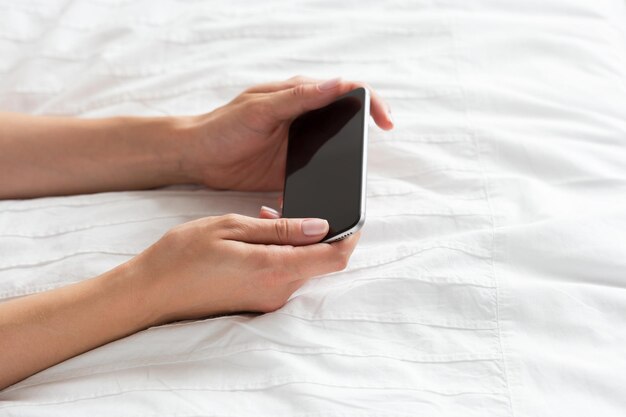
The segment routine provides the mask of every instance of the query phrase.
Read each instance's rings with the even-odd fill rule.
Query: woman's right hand
[[[328,222],[318,219],[294,219],[268,218],[260,219],[230,214],[222,216],[202,218],[173,228],[157,242],[125,265],[131,273],[131,279],[137,280],[137,293],[144,292],[139,298],[148,310],[152,325],[178,320],[189,319],[239,312],[272,312],[284,305],[292,293],[312,277],[344,269],[358,240],[358,235],[333,243],[317,243],[328,233]]]

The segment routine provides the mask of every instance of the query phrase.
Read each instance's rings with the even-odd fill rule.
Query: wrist
[[[123,116],[104,119],[83,119],[75,121],[75,127],[81,138],[89,138],[84,151],[89,153],[89,158],[77,153],[75,165],[79,165],[90,174],[92,184],[87,187],[97,190],[119,190],[152,188],[193,182],[184,154],[192,142],[190,122],[186,117],[127,117]],[[90,162],[85,167],[85,161]]]
[[[216,111],[213,112],[192,116],[181,117],[174,121],[176,131],[178,132],[177,136],[181,138],[182,146],[180,156],[180,164],[189,183],[207,185],[213,188],[221,188],[218,181],[213,178],[219,171],[217,162],[219,161],[220,157],[212,146],[207,146],[208,139],[217,137],[215,130]]]
[[[199,157],[202,153],[200,142],[205,133],[205,123],[203,119],[204,114],[194,116],[180,116],[169,119],[172,136],[176,138],[176,143],[177,147],[176,154],[179,171],[188,184],[203,184],[201,172],[202,168],[198,162]]]
[[[155,164],[154,171],[163,174],[161,182],[165,185],[199,183],[192,157],[197,127],[194,117],[178,116],[150,119],[147,134],[156,140]]]
[[[147,276],[143,274],[137,262],[133,259],[99,276],[96,280],[99,294],[106,299],[110,310],[116,315],[115,322],[125,324],[122,333],[129,334],[160,324],[160,315],[158,306],[153,295],[156,294],[152,289]]]

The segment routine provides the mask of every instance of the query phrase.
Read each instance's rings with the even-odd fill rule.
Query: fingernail
[[[389,121],[390,121],[392,125],[394,124],[394,120],[393,120],[391,107],[388,104],[387,109],[387,116]]]
[[[279,216],[279,214],[276,210],[266,206],[262,206],[261,209],[263,211],[264,211],[268,212],[277,216]]]
[[[341,80],[341,78],[340,77],[336,77],[328,80],[320,84],[318,84],[318,87],[320,91],[327,91],[336,88],[339,84]]]
[[[301,226],[303,234],[307,236],[316,236],[324,234],[328,231],[328,223],[326,220],[318,219],[307,219],[303,221]]]

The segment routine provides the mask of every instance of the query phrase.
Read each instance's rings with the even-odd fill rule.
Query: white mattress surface
[[[626,7],[623,0],[484,0],[296,1],[0,0],[0,109],[30,113],[99,117],[122,114],[167,115],[207,112],[253,84],[303,74],[324,78],[336,76],[369,81],[391,104],[397,128],[386,134],[371,126],[367,220],[360,243],[346,271],[313,280],[296,293],[284,308],[267,315],[225,317],[156,327],[73,358],[0,392],[0,416],[296,416],[300,417],[377,416],[618,416],[626,414]],[[260,205],[275,205],[276,193],[219,192],[190,186],[163,189],[0,202],[0,299],[6,300],[69,284],[101,273],[133,257],[175,225],[195,218],[232,212],[255,215]]]

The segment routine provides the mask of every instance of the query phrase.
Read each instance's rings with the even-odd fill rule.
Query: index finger
[[[366,88],[370,93],[370,114],[379,127],[385,130],[389,130],[393,129],[394,125],[391,113],[390,107],[370,85],[364,82],[352,81],[344,81],[342,80],[339,85],[338,91],[338,95],[341,95],[360,87]]]
[[[318,83],[323,82],[323,80],[311,78],[309,77],[298,75],[282,81],[270,82],[259,84],[251,87],[245,90],[245,92],[250,93],[270,93],[292,88],[300,84],[314,84]]]
[[[287,282],[312,278],[317,276],[339,271],[345,269],[359,239],[360,235],[358,232],[353,235],[340,241],[331,243],[320,243],[303,246],[278,246],[266,247],[273,253],[269,258],[274,257],[274,263],[278,269],[282,269],[282,273],[286,275]]]
[[[366,88],[370,93],[370,113],[377,125],[382,129],[389,130],[394,126],[389,107],[372,87],[363,82],[347,81],[336,78],[320,83],[302,83],[289,88],[268,94],[267,99],[277,118],[286,120],[296,117],[305,112],[323,107],[331,103],[339,97],[348,92],[360,87]]]

